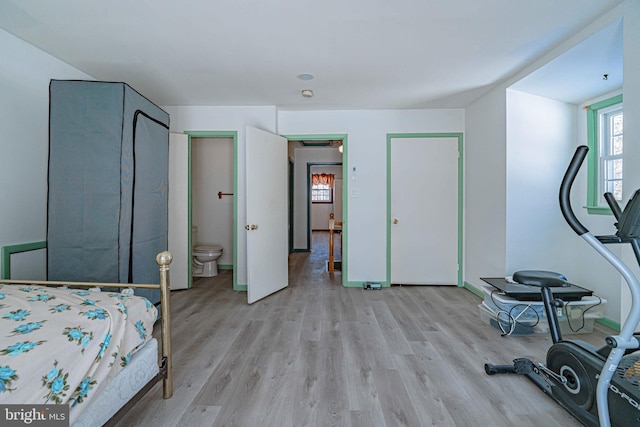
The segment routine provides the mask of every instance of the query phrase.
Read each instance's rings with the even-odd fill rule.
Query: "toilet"
[[[192,242],[193,246],[192,253],[192,277],[212,277],[218,275],[217,261],[223,253],[223,248],[213,244],[203,243],[197,242],[197,226],[192,226]]]

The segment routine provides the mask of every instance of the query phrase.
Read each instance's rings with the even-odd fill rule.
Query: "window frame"
[[[602,183],[600,172],[601,167],[600,142],[601,138],[600,133],[600,116],[604,112],[619,104],[623,109],[623,95],[621,94],[585,107],[587,111],[587,137],[589,150],[588,157],[587,203],[586,207],[589,214],[612,215],[611,209],[606,205],[600,204]]]
[[[332,204],[334,199],[333,188],[327,184],[317,184],[328,187],[329,188],[313,188],[315,187],[312,183],[311,188],[311,192],[310,196],[311,200],[311,203],[316,204]],[[329,200],[314,200],[314,191],[328,191],[329,196]]]

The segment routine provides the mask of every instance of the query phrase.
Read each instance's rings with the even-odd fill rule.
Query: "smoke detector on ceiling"
[[[305,89],[301,91],[302,96],[306,98],[310,98],[313,97],[313,91],[309,89]]]

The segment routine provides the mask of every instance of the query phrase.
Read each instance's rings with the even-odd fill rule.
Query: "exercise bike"
[[[576,217],[570,205],[570,189],[587,154],[588,146],[579,146],[576,151],[564,176],[560,189],[560,206],[564,217],[572,229],[618,270],[631,290],[632,302],[631,309],[619,335],[606,337],[606,346],[598,349],[585,342],[575,340],[562,340],[556,310],[563,302],[553,298],[553,288],[570,285],[561,274],[537,271],[524,271],[514,274],[513,279],[519,283],[539,287],[553,343],[547,353],[546,364],[537,363],[525,358],[515,359],[513,365],[499,365],[485,364],[486,374],[513,373],[525,375],[583,424],[587,426],[640,426],[640,352],[635,352],[640,346],[639,338],[633,334],[640,321],[640,283],[629,267],[604,245],[611,244],[630,243],[640,265],[640,189],[636,192],[623,211],[610,193],[604,195],[616,219],[617,234],[612,236],[593,236]]]

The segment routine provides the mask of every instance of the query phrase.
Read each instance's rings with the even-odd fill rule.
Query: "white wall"
[[[346,186],[345,190],[349,196],[347,200],[347,218],[343,218],[348,231],[346,236],[347,282],[386,281],[386,210],[386,134],[394,133],[462,132],[464,127],[464,111],[460,109],[452,109],[433,110],[308,111],[281,111],[278,115],[278,129],[281,134],[292,135],[323,134],[348,134],[344,160],[351,177],[345,178]],[[358,189],[359,197],[350,197],[352,189]],[[352,169],[356,168],[356,181],[351,179]]]
[[[274,106],[259,107],[171,106],[167,106],[162,108],[170,114],[171,122],[171,131],[181,133],[185,131],[238,131],[238,166],[236,171],[238,191],[237,199],[238,203],[237,209],[238,219],[236,226],[238,239],[237,244],[237,263],[234,280],[240,285],[246,285],[247,281],[246,240],[246,231],[244,227],[246,223],[246,197],[245,186],[246,166],[244,160],[246,156],[246,127],[250,126],[276,133],[276,110]]]
[[[35,48],[0,29],[0,51],[3,59],[0,68],[0,149],[2,153],[0,160],[0,246],[19,244],[46,240],[46,216],[47,194],[49,94],[49,79],[77,79],[94,80],[92,77]],[[26,262],[12,265],[12,277],[43,279],[45,274],[45,256],[43,250],[38,253],[19,255],[14,258],[24,258]]]
[[[572,231],[565,221],[559,208],[558,195],[560,183],[576,147],[586,142],[586,112],[579,106],[507,89],[507,225],[506,246],[507,250],[506,271],[509,275],[518,270],[529,269],[549,270],[564,273],[570,281],[593,291],[597,295],[607,300],[605,315],[613,320],[620,317],[620,299],[618,288],[619,276],[613,268]],[[584,163],[572,189],[572,206],[580,221],[595,234],[605,235],[615,233],[613,216],[588,215],[585,208],[587,167]],[[612,250],[620,252],[620,247],[611,246]]]
[[[464,188],[465,195],[464,210],[465,221],[464,230],[464,281],[479,289],[483,284],[480,277],[505,277],[506,249],[506,96],[504,86],[491,91],[469,106],[466,110],[465,148],[464,159],[465,163]]]
[[[573,237],[562,216],[558,201],[558,190],[566,167],[576,145],[576,109],[573,105],[507,89],[507,150],[506,203],[507,215],[506,244],[506,273],[510,275],[515,271],[525,269],[538,269],[564,272],[571,279],[571,274],[563,267],[567,264],[566,259],[571,253]]]
[[[224,195],[218,198],[218,192],[227,193],[233,193],[234,174],[233,170],[234,146],[232,138],[192,138],[192,224],[198,226],[198,234],[197,238],[199,243],[217,245],[223,247],[223,255],[217,260],[220,265],[233,265],[233,196]]]
[[[623,88],[624,92],[624,114],[625,118],[624,125],[625,138],[624,157],[624,189],[625,197],[630,197],[629,192],[640,188],[640,143],[640,98],[640,2],[633,0],[626,0],[624,7],[624,78]],[[621,303],[622,318],[626,318],[630,306],[631,298],[627,286],[623,284],[622,289]],[[640,269],[636,268],[637,263],[630,250],[626,249],[624,253],[624,259],[629,265],[634,266],[634,271],[640,275]],[[626,141],[631,141],[630,145]]]

